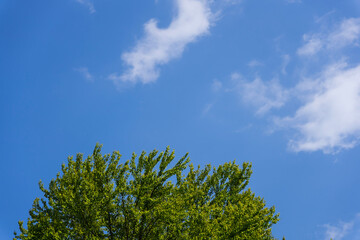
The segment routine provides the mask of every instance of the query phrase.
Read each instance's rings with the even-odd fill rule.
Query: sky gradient
[[[239,163],[249,160],[253,165],[253,173],[250,184],[252,190],[280,213],[280,221],[273,228],[274,237],[297,240],[312,239],[360,240],[360,159],[360,1],[356,0],[250,0],[173,0],[137,1],[96,0],[32,1],[6,0],[0,2],[0,126],[1,158],[0,239],[10,239],[18,221],[27,219],[33,200],[42,195],[37,185],[40,178],[47,184],[56,174],[67,157],[80,152],[89,155],[97,142],[103,144],[103,153],[119,150],[125,162],[133,152],[163,150],[169,145],[179,158],[187,152],[195,165],[218,165],[235,159]]]

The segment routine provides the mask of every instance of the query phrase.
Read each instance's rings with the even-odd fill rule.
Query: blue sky
[[[0,239],[9,239],[17,228],[17,220],[26,220],[34,198],[41,195],[37,183],[41,179],[46,183],[52,179],[69,156],[81,152],[88,156],[97,142],[102,143],[104,154],[119,149],[125,161],[134,152],[162,150],[169,146],[175,150],[178,158],[188,151],[193,163],[218,165],[235,159],[239,163],[250,160],[253,164],[252,191],[266,199],[269,206],[275,205],[281,220],[273,229],[275,237],[291,239],[360,239],[360,194],[359,189],[360,171],[360,2],[356,0],[329,1],[311,0],[172,0],[136,1],[97,0],[31,1],[6,0],[0,2],[0,124],[1,158]]]

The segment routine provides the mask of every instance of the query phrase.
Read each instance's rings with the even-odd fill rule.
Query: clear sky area
[[[125,162],[134,152],[162,150],[170,146],[179,158],[187,152],[195,165],[216,165],[235,160],[240,164],[244,161],[252,161],[253,169],[250,185],[252,190],[280,213],[280,220],[273,228],[274,237],[292,240],[317,239],[353,240],[360,239],[360,25],[360,0],[104,0],[1,0],[0,5],[0,141],[1,158],[0,239],[12,239],[18,220],[26,220],[34,198],[42,196],[38,186],[40,178],[46,185],[61,169],[61,164],[67,161],[67,157],[79,152],[90,155],[97,142],[103,144],[103,154],[119,150]]]

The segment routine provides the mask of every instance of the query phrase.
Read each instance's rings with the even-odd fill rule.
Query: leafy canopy
[[[263,199],[257,196],[247,187],[251,173],[251,164],[244,162],[241,168],[233,162],[227,163],[212,169],[208,164],[204,169],[194,168],[186,154],[174,164],[170,164],[174,159],[174,151],[170,152],[169,148],[159,154],[155,149],[147,155],[144,151],[139,157],[133,153],[131,160],[120,164],[120,154],[116,151],[111,154],[101,155],[101,145],[96,145],[92,155],[84,160],[82,154],[77,154],[76,159],[69,157],[67,165],[62,164],[62,174],[58,173],[55,179],[50,182],[48,190],[40,180],[39,186],[44,195],[44,199],[35,199],[25,228],[22,221],[19,221],[20,234],[15,233],[15,239],[57,240],[72,239],[199,239],[274,239],[271,232],[271,226],[279,220],[274,207],[267,208]]]

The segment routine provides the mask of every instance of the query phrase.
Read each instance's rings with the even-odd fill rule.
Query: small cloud
[[[222,82],[219,81],[215,79],[215,81],[214,79],[211,85],[211,89],[215,92],[217,92],[221,90],[223,86]]]
[[[267,82],[262,81],[260,78],[256,78],[253,82],[247,82],[242,80],[238,81],[237,90],[242,99],[245,104],[249,104],[253,106],[257,109],[256,114],[262,115],[268,112],[272,109],[276,109],[282,107],[288,99],[288,91],[283,88],[278,82],[277,80],[274,80]]]
[[[224,2],[226,4],[234,5],[239,4],[243,2],[243,0],[222,0],[222,2]]]
[[[309,35],[310,34],[306,34],[302,37],[305,43],[302,47],[297,50],[297,54],[301,56],[312,56],[318,53],[323,50],[330,51],[335,51],[346,47],[352,45],[358,45],[358,41],[360,36],[360,18],[349,18],[344,20],[333,29],[329,32],[322,32]]]
[[[302,0],[284,0],[288,3],[302,3]]]
[[[333,226],[328,224],[324,225],[324,228],[326,228],[326,232],[325,233],[326,237],[324,239],[328,240],[331,239],[342,240],[348,233],[353,227],[353,222],[350,222],[346,223],[342,222],[336,226]]]
[[[208,103],[210,104],[206,104],[202,112],[203,115],[207,114],[212,108],[213,107],[213,103]]]
[[[323,237],[324,240],[334,239],[332,240],[359,240],[360,238],[360,214],[358,214],[350,221],[346,222],[340,221],[336,224],[326,224],[322,225],[322,226],[324,230]]]
[[[144,25],[145,35],[130,52],[127,52],[122,55],[122,59],[128,67],[126,71],[120,76],[115,78],[110,76],[113,80],[125,82],[141,82],[145,84],[156,81],[160,74],[159,66],[163,65],[176,58],[180,57],[188,44],[195,41],[200,37],[208,33],[211,25],[212,15],[209,6],[208,0],[177,0],[176,3],[178,12],[168,27],[163,29],[159,28],[155,19],[152,19]]]
[[[96,11],[93,3],[89,0],[77,0],[75,1],[87,7],[91,15],[92,14],[96,12]]]
[[[329,34],[327,47],[328,49],[341,48],[345,47],[349,45],[354,45],[352,44],[358,45],[358,40],[360,36],[360,18],[351,18],[343,20],[336,30]]]
[[[281,71],[283,75],[286,75],[287,73],[286,69],[288,65],[290,62],[290,56],[288,54],[284,54],[283,56],[282,54],[282,64]]]
[[[319,17],[315,17],[315,21],[316,23],[320,23],[324,21],[329,18],[329,16],[333,15],[333,14],[337,12],[335,10],[331,10],[333,11],[330,11]]]
[[[111,74],[107,77],[115,86],[118,91],[122,91],[131,87],[136,83],[133,82],[126,81],[128,82],[126,82],[122,81],[122,76],[115,73],[114,73],[112,74]]]
[[[235,5],[239,5],[245,1],[243,0],[216,0],[218,1],[210,0],[206,0],[211,6],[211,7],[214,11],[215,18],[217,19],[222,17],[222,13],[225,12],[223,11],[230,7],[234,7]]]
[[[253,124],[250,123],[248,124],[247,125],[240,128],[236,130],[235,129],[235,133],[242,133],[249,130],[253,127]]]
[[[85,79],[91,82],[95,81],[94,80],[94,79],[93,75],[90,74],[88,68],[84,67],[79,67],[81,68],[76,68],[74,69],[75,71],[80,73]]]
[[[240,74],[236,72],[235,72],[231,74],[230,79],[233,80],[238,80],[242,78],[241,74]]]
[[[253,68],[256,67],[263,66],[263,62],[262,64],[261,62],[256,60],[253,60],[249,62],[248,65],[248,66]]]
[[[301,56],[310,56],[314,55],[324,48],[324,44],[325,44],[323,39],[319,36],[315,34],[310,36],[306,34],[302,36],[305,43],[306,42],[302,47],[297,50],[297,54]]]
[[[108,77],[109,80],[113,81],[114,85],[115,84],[120,81],[121,81],[121,76],[117,75],[119,74],[114,73],[112,75],[111,73]]]
[[[247,81],[239,72],[235,72],[230,75],[230,81],[226,86],[222,83],[215,79],[212,84],[212,89],[217,91],[221,89],[226,93],[232,92],[239,96],[244,104],[253,106],[256,110],[256,115],[263,115],[273,109],[277,109],[282,107],[286,102],[288,98],[289,91],[283,88],[279,83],[277,79],[265,82],[257,76],[253,81]]]

